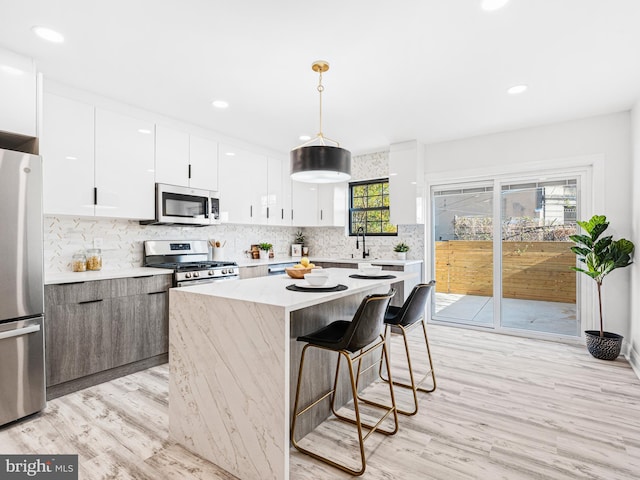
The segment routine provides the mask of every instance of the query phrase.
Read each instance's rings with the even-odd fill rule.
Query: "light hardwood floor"
[[[420,395],[420,411],[415,417],[400,417],[400,432],[391,438],[373,434],[367,442],[368,464],[364,479],[442,480],[491,479],[577,479],[628,480],[640,478],[640,382],[624,359],[608,362],[592,359],[583,347],[440,326],[428,326],[438,382],[436,393]],[[0,430],[0,453],[79,453],[81,480],[103,479],[226,479],[235,478],[168,441],[168,367],[163,365],[50,401],[44,413]],[[327,451],[345,453],[354,442],[342,439],[344,433],[352,436],[350,428],[330,419],[303,440]],[[351,478],[292,449],[290,478],[315,480]],[[407,402],[408,394],[397,388],[399,401]],[[375,396],[384,390],[376,385],[367,394]],[[394,343],[393,356],[398,361],[400,352]]]

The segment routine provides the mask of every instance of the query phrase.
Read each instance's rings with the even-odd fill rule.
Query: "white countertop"
[[[61,284],[78,282],[132,277],[154,275],[163,275],[172,274],[174,270],[168,269],[155,268],[147,267],[140,267],[136,268],[78,272],[49,272],[45,273],[45,285],[56,284]]]
[[[341,258],[319,257],[310,256],[309,258],[311,262],[324,262],[341,263],[356,264],[360,262],[366,262],[375,265],[409,265],[422,263],[422,259],[414,260],[405,260],[374,258],[368,258],[365,260],[358,258]],[[300,257],[283,257],[285,256],[266,259],[251,259],[243,258],[235,260],[240,267],[278,264],[287,263],[297,263],[300,261]]]
[[[335,292],[300,292],[287,290],[285,286],[293,284],[304,284],[305,280],[295,280],[285,275],[279,275],[260,277],[236,281],[219,282],[180,288],[172,289],[172,293],[185,294],[196,294],[283,307],[289,311],[293,311],[339,298],[370,289],[374,287],[387,285],[415,277],[418,273],[410,273],[394,271],[381,272],[397,277],[392,279],[355,279],[348,276],[355,273],[353,269],[329,268],[324,270],[330,274],[329,283],[347,285],[347,290]]]

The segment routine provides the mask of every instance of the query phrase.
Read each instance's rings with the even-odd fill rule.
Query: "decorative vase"
[[[604,336],[600,337],[600,330],[587,330],[585,333],[586,342],[589,353],[596,358],[603,360],[615,360],[620,354],[622,344],[623,336],[608,332],[603,332]]]
[[[397,260],[406,260],[406,252],[395,252]]]

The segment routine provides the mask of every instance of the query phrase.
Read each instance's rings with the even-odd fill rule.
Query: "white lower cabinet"
[[[152,219],[155,215],[154,186],[154,135],[155,127],[153,123],[110,111],[96,108],[95,164],[96,216],[142,219]]]
[[[94,106],[49,93],[45,93],[43,100],[43,129],[40,141],[40,150],[43,160],[43,206],[45,214],[55,214],[89,216],[94,216],[94,180],[95,176],[94,165]]]

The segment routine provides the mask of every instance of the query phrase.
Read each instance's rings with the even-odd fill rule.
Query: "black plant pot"
[[[593,357],[604,360],[615,360],[620,353],[622,344],[623,336],[605,331],[603,337],[600,336],[600,330],[587,330],[585,334],[588,351]]]

